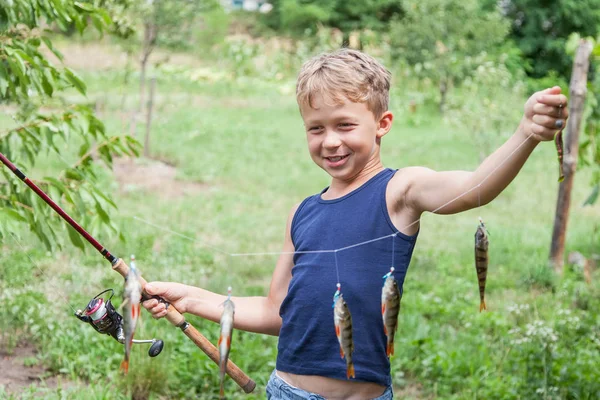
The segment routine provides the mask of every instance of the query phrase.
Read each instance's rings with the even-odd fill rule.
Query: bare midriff
[[[386,388],[379,384],[368,382],[358,382],[350,380],[347,381],[312,375],[299,375],[277,371],[278,376],[290,385],[308,392],[318,394],[329,400],[356,400],[373,399],[382,395]]]

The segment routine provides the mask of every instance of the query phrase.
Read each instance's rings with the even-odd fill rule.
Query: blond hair
[[[313,107],[314,96],[319,94],[334,101],[336,105],[342,103],[345,98],[353,102],[365,103],[377,119],[388,109],[391,74],[387,69],[372,57],[359,51],[347,48],[343,48],[333,52],[319,55],[306,62],[302,67],[298,77],[296,88],[297,101],[300,106],[307,105]]]

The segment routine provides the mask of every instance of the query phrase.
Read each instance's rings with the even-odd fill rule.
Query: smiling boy
[[[454,171],[438,172],[422,167],[407,167],[395,170],[384,167],[379,156],[382,139],[390,131],[394,118],[388,107],[391,74],[371,56],[355,50],[342,49],[315,57],[304,64],[298,78],[296,94],[312,160],[332,177],[330,185],[318,194],[311,196],[292,208],[288,218],[283,250],[277,262],[267,297],[232,297],[236,307],[235,329],[279,335],[277,363],[267,386],[267,397],[274,399],[392,399],[390,368],[381,313],[381,277],[393,264],[398,285],[402,287],[419,229],[419,218],[424,211],[445,214],[457,213],[489,203],[511,182],[539,142],[552,140],[556,131],[565,126],[567,99],[557,87],[533,94],[525,103],[524,115],[515,133],[474,171]],[[196,287],[175,283],[153,282],[145,287],[148,293],[162,296],[181,312],[188,312],[218,322],[225,297]],[[331,297],[339,284],[352,316],[353,327],[355,378],[347,379],[345,362],[341,357],[334,327]],[[143,304],[157,319],[167,314],[164,305],[149,299]]]

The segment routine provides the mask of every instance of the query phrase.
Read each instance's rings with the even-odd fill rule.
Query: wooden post
[[[156,78],[152,76],[150,86],[150,91],[147,106],[146,132],[145,136],[144,147],[144,156],[149,159],[150,156],[150,138],[152,118],[152,114],[154,95],[155,92]]]
[[[566,137],[564,161],[564,168],[565,180],[560,183],[550,253],[550,263],[557,273],[561,274],[563,269],[565,241],[573,182],[578,158],[579,137],[583,116],[585,99],[587,91],[587,74],[589,67],[589,59],[592,49],[592,43],[586,40],[581,40],[575,56],[571,80],[569,88],[570,97],[569,108],[569,116],[566,129]]]

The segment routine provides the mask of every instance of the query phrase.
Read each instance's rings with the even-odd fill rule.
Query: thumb
[[[150,282],[152,283],[147,283],[144,288],[144,289],[148,294],[153,295],[158,295],[163,294],[166,292],[166,288],[165,288],[163,283],[161,282]]]

